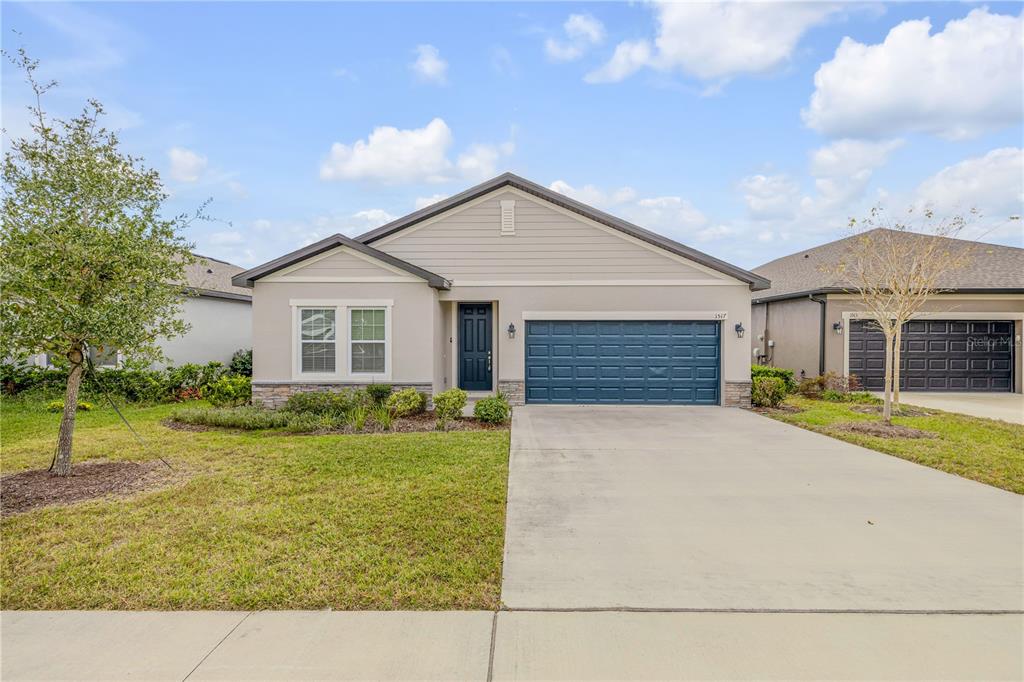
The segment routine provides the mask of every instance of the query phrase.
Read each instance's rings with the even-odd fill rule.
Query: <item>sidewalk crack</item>
[[[186,682],[207,659],[248,617],[254,613],[253,611],[249,611],[213,646],[183,679],[182,682]]]

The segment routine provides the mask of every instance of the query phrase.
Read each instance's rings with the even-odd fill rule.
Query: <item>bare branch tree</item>
[[[938,219],[929,208],[919,213],[910,209],[902,220],[891,220],[882,208],[876,206],[865,220],[851,220],[850,228],[856,233],[839,261],[826,269],[833,271],[845,285],[850,293],[855,293],[864,312],[877,326],[885,338],[886,357],[883,390],[884,396],[883,419],[890,424],[894,403],[899,406],[900,350],[903,325],[918,315],[929,298],[943,291],[941,283],[950,272],[965,267],[971,258],[971,243],[955,240],[976,214],[972,209],[968,216],[956,215]]]

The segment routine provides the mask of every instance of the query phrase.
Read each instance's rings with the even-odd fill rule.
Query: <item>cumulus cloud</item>
[[[805,213],[818,215],[842,209],[864,196],[865,191],[875,171],[886,164],[892,152],[903,145],[903,140],[899,139],[876,142],[847,139],[842,139],[818,149],[811,154],[810,169],[817,192],[816,197],[805,197],[800,204]]]
[[[415,199],[414,206],[415,210],[418,210],[434,204],[447,198],[450,195],[439,193],[426,197],[418,197]]]
[[[232,230],[228,231],[222,231],[211,233],[207,239],[207,242],[213,245],[225,245],[238,244],[244,241],[244,238],[240,231]]]
[[[653,46],[648,40],[628,41],[619,44],[609,62],[587,75],[586,80],[593,83],[620,81],[645,66],[666,72],[677,70],[702,80],[725,79],[740,74],[755,74],[771,71],[788,62],[801,38],[808,30],[839,10],[839,5],[827,3],[658,2],[654,4],[658,29]]]
[[[727,235],[720,227],[710,227],[705,215],[686,199],[676,196],[640,197],[634,188],[625,186],[607,192],[593,185],[586,185],[577,188],[562,180],[557,180],[549,185],[550,189],[582,202],[626,219],[638,225],[680,240],[710,241]]]
[[[842,40],[832,60],[822,65],[815,76],[815,91],[802,115],[808,126],[829,136],[874,137],[910,132],[924,132],[950,139],[969,137],[1019,121],[1022,115],[1024,59],[1021,17],[990,13],[985,7],[972,10],[965,18],[948,22],[942,31],[932,34],[929,19],[906,21],[892,28],[882,43],[869,46],[847,37]]]
[[[390,126],[381,126],[374,129],[366,140],[358,140],[352,144],[334,143],[327,158],[321,163],[320,176],[322,180],[354,180],[390,184],[419,182],[438,183],[456,179],[478,180],[494,174],[499,160],[515,152],[514,142],[510,140],[500,144],[473,144],[459,155],[454,162],[448,156],[453,143],[453,134],[443,119],[436,118],[420,129],[400,129]]]
[[[167,151],[170,164],[169,174],[172,179],[181,182],[193,183],[198,181],[208,165],[207,158],[191,150],[180,147],[173,147]]]
[[[421,44],[416,47],[417,59],[410,65],[413,71],[422,82],[444,85],[447,81],[448,62],[441,57],[438,49],[431,44]]]
[[[800,185],[788,176],[783,174],[773,175],[755,174],[744,178],[740,183],[749,216],[754,220],[764,220],[792,218],[795,214],[799,199]]]
[[[566,40],[548,38],[545,43],[545,52],[549,59],[562,62],[576,60],[583,56],[590,48],[603,42],[605,37],[605,29],[602,23],[590,14],[571,14],[563,25]]]
[[[963,212],[976,208],[992,220],[1000,221],[1012,215],[1020,215],[1024,209],[1024,151],[1020,148],[1007,147],[995,149],[982,156],[970,158],[945,168],[920,183],[915,192],[917,206],[929,206],[939,214]],[[1016,228],[1021,229],[1018,222]]]

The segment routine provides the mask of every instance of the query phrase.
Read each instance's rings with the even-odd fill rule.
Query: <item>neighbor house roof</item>
[[[506,186],[534,195],[551,203],[675,254],[696,262],[749,284],[752,290],[763,290],[771,283],[761,275],[740,268],[582,203],[511,173],[505,173],[499,176],[356,237],[359,242],[370,244],[387,236]]]
[[[755,272],[771,280],[771,286],[758,294],[753,302],[783,299],[823,293],[838,293],[852,289],[852,282],[838,274],[827,272],[841,261],[855,239],[884,231],[897,238],[924,241],[935,237],[919,233],[894,231],[878,228],[861,235],[856,235],[831,242],[777,259],[755,268]],[[1024,249],[1013,247],[941,237],[948,243],[950,249],[970,251],[966,266],[946,272],[937,283],[939,288],[966,293],[1024,293]]]
[[[222,298],[238,300],[251,300],[251,293],[249,289],[234,285],[231,278],[245,270],[241,267],[212,257],[195,254],[197,261],[186,266],[185,277],[185,284],[187,288],[197,295],[215,298]]]
[[[423,279],[432,287],[439,289],[448,289],[451,283],[445,278],[341,234],[334,234],[324,239],[292,252],[252,269],[236,274],[232,279],[233,284],[239,287],[252,287],[256,280],[301,261],[340,246],[345,246]]]

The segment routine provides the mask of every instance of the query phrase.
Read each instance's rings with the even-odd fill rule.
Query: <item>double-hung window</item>
[[[385,374],[387,370],[386,363],[386,308],[349,308],[350,320],[350,373],[355,374]]]
[[[300,372],[311,374],[335,374],[337,367],[337,350],[336,309],[332,308],[300,308]]]

